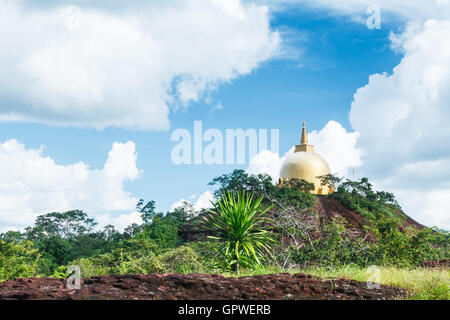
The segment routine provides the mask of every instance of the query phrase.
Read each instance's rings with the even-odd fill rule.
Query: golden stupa
[[[290,179],[302,179],[314,184],[315,188],[311,193],[318,194],[329,194],[333,192],[332,188],[322,185],[320,181],[317,177],[320,176],[330,174],[330,170],[328,165],[324,158],[315,152],[314,146],[308,144],[305,122],[303,122],[301,141],[301,145],[296,145],[294,153],[289,155],[282,165],[280,172],[280,177],[279,184],[281,185]]]

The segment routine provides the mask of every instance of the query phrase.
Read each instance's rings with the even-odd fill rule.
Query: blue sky
[[[183,128],[193,131],[193,121],[201,120],[205,129],[216,128],[222,131],[239,128],[280,129],[280,157],[300,140],[300,121],[306,120],[309,131],[317,131],[316,140],[325,135],[328,122],[333,121],[339,124],[344,139],[353,132],[361,132],[360,141],[372,141],[369,135],[357,126],[362,122],[358,99],[355,95],[358,89],[365,87],[370,91],[369,76],[384,73],[385,82],[393,78],[393,69],[401,64],[406,50],[393,50],[391,33],[404,34],[412,18],[402,17],[403,9],[389,8],[389,18],[382,22],[382,29],[368,29],[365,23],[355,18],[355,14],[363,18],[369,15],[355,7],[353,12],[346,7],[336,14],[336,7],[325,5],[312,9],[307,2],[300,1],[288,10],[269,7],[266,29],[261,34],[278,33],[281,40],[275,53],[259,56],[257,63],[249,62],[251,72],[241,71],[216,77],[215,63],[220,70],[222,57],[217,57],[205,78],[214,80],[196,93],[198,98],[189,100],[173,94],[174,100],[167,102],[169,110],[167,127],[158,128],[151,112],[141,114],[138,125],[107,124],[98,129],[93,122],[71,122],[75,117],[71,112],[53,113],[54,108],[69,108],[71,104],[83,103],[79,96],[72,100],[68,95],[55,102],[44,97],[39,103],[29,90],[5,88],[0,90],[0,113],[5,114],[16,108],[24,118],[19,121],[9,120],[0,123],[0,144],[15,138],[26,150],[38,149],[43,145],[42,158],[48,157],[62,167],[81,162],[89,166],[89,170],[102,170],[114,143],[134,142],[137,158],[135,165],[141,174],[126,172],[117,185],[126,204],[114,206],[88,205],[82,208],[102,221],[124,224],[113,218],[133,212],[130,203],[135,199],[156,200],[158,210],[167,211],[176,202],[196,194],[200,195],[210,188],[206,184],[217,176],[237,168],[248,169],[248,159],[246,165],[176,165],[171,162],[170,153],[175,144],[170,139],[174,129]],[[95,197],[86,202],[68,201],[53,201],[54,193],[36,183],[36,190],[28,191],[34,198],[34,192],[45,196],[45,192],[49,192],[47,203],[34,207],[32,203],[13,214],[27,218],[8,219],[0,214],[0,229],[21,227],[42,210],[62,210],[94,201]],[[370,146],[356,143],[352,148],[360,151],[362,165],[355,166],[361,174],[377,173],[373,178],[375,185],[402,195],[417,192],[404,190],[379,173],[386,169],[365,166]],[[122,97],[115,110],[126,118],[128,108],[137,101],[127,86],[113,87]],[[448,222],[448,212],[435,213],[437,209],[433,208],[429,214],[434,214],[436,224],[445,227]],[[153,87],[146,88],[146,83],[154,81],[150,73],[135,90],[151,91]],[[77,192],[95,193],[106,181],[100,180],[94,186]],[[370,155],[372,160],[383,156],[384,150],[379,147]],[[40,15],[59,7],[51,5],[39,8]],[[92,114],[96,113],[95,108],[105,108],[96,104],[85,104]],[[428,217],[416,211],[413,216],[423,223]],[[170,51],[175,58],[179,52],[181,61],[183,46]],[[8,182],[21,181],[26,184],[28,180],[19,175]],[[82,12],[90,10],[89,0],[84,8],[82,3],[78,9]],[[36,117],[27,119],[26,114],[37,108]],[[326,154],[335,152],[324,145],[321,150]],[[183,62],[179,62],[184,73],[196,73],[183,67]],[[168,93],[176,90],[175,77]],[[434,160],[447,159],[447,155],[439,154]],[[51,97],[55,87],[45,87]],[[430,199],[444,196],[429,193]],[[62,190],[62,194],[75,191],[69,188]],[[127,61],[119,69],[127,71]],[[411,164],[407,159],[397,165]],[[34,99],[21,99],[28,94]],[[401,174],[403,169],[398,169],[400,179],[404,178]],[[69,56],[64,63],[72,64]],[[99,63],[92,59],[88,65]],[[110,48],[121,47],[119,42]],[[117,162],[127,166],[131,162]],[[151,124],[145,128],[146,119]],[[214,109],[219,103],[223,108]],[[249,25],[253,24],[249,13]],[[157,9],[148,7],[149,12]],[[28,10],[25,4],[21,10]],[[130,70],[136,67],[130,63]],[[5,198],[11,195],[5,191]],[[355,110],[354,117],[349,115]],[[29,50],[34,50],[32,43]],[[448,109],[448,102],[443,106]]]

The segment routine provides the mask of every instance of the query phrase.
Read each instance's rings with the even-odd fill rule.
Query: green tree
[[[156,208],[155,201],[151,200],[146,203],[143,199],[140,199],[137,205],[136,206],[136,210],[141,213],[141,217],[144,223],[145,224],[149,224],[152,220],[156,214],[155,210]]]
[[[40,257],[37,249],[33,245],[32,241],[6,242],[0,239],[0,281],[5,281],[5,280],[23,277],[29,277],[35,275],[38,262]]]
[[[342,182],[342,178],[332,174],[328,174],[324,175],[316,177],[317,178],[320,180],[321,184],[321,185],[326,186],[329,188],[331,188],[334,190],[336,190],[339,185]]]
[[[1,233],[0,236],[0,240],[7,242],[15,241],[16,242],[21,241],[25,239],[24,235],[20,232],[16,231],[7,231],[9,232]]]
[[[140,239],[146,239],[154,241],[159,246],[162,248],[172,248],[182,243],[182,239],[179,237],[178,232],[180,228],[191,216],[192,212],[189,212],[188,208],[184,207],[178,208],[171,212],[164,213],[155,211],[156,206],[154,201],[150,201],[146,203],[141,199],[137,205],[137,209],[141,214],[142,220],[145,222],[140,226],[131,226],[125,230],[126,234],[131,235]]]
[[[215,196],[220,197],[224,192],[226,193],[228,191],[236,193],[243,191],[254,193],[260,195],[268,192],[272,192],[274,188],[271,177],[265,174],[250,175],[243,170],[234,170],[232,173],[223,175],[215,178],[208,185],[220,185],[219,189],[215,191]]]
[[[194,208],[193,204],[187,201],[183,201],[181,205],[175,208],[171,214],[173,215],[176,220],[177,220],[182,224],[193,218],[197,215],[197,213]]]
[[[401,214],[401,209],[392,193],[381,191],[377,191],[373,190],[372,185],[366,177],[365,177],[358,181],[347,180],[338,182],[335,192],[330,196],[340,202],[346,207],[359,213],[368,219],[373,221],[382,217],[396,217],[399,219],[404,218],[404,214]],[[331,180],[335,182],[339,179],[334,180],[335,177],[331,176]],[[328,177],[324,177],[326,181]]]
[[[286,188],[290,189],[293,191],[298,192],[309,193],[315,189],[315,188],[314,184],[302,179],[298,179],[294,178],[295,179],[290,179],[284,183],[283,187]]]
[[[154,216],[151,223],[143,226],[143,232],[137,237],[142,237],[145,239],[150,239],[154,241],[159,246],[163,248],[169,248],[174,247],[178,245],[182,242],[178,234],[180,223],[172,214],[157,213]]]
[[[97,224],[94,219],[88,217],[86,213],[80,210],[74,210],[61,213],[54,212],[38,216],[33,227],[26,227],[24,237],[28,240],[32,241],[39,250],[42,256],[39,262],[38,271],[44,275],[50,275],[58,267],[78,258],[91,256],[109,251],[118,246],[123,236],[111,226],[107,226],[103,231],[95,231],[94,229]]]
[[[91,232],[97,224],[93,219],[88,217],[86,213],[80,210],[73,210],[62,213],[54,212],[38,216],[35,222],[34,228],[27,228],[28,235],[33,237],[33,234],[43,234],[48,237],[55,236],[59,236],[66,239],[75,237],[81,234],[85,234]]]

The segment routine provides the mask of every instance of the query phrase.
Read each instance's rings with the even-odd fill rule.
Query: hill
[[[320,236],[321,232],[326,225],[338,221],[343,221],[349,236],[360,237],[366,234],[366,227],[371,226],[373,222],[354,210],[351,210],[335,199],[322,195],[313,195],[316,199],[313,207],[305,212],[298,212],[294,213],[296,219],[308,224],[311,228],[315,227],[315,231],[311,233],[312,237],[316,239]],[[209,213],[203,213],[198,216],[188,221],[180,231],[180,235],[187,241],[199,241],[204,239],[211,233],[202,227],[202,222],[204,218]],[[399,209],[395,211],[397,215],[403,222],[401,228],[405,230],[412,228],[416,230],[422,230],[426,227],[419,223],[407,215]],[[277,219],[280,213],[280,208],[275,207],[269,213],[273,219]],[[368,240],[373,239],[369,234]]]

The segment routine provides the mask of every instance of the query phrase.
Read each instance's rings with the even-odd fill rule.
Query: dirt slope
[[[369,221],[360,214],[354,211],[349,209],[343,205],[337,200],[326,197],[327,196],[317,195],[318,200],[314,209],[319,213],[319,217],[321,221],[321,224],[332,221],[332,219],[339,218],[344,218],[350,230],[354,233],[360,235],[365,233],[363,227],[369,225]],[[406,217],[403,226],[406,227],[413,227],[420,230],[424,228],[424,226],[405,214],[399,209],[398,214]]]
[[[228,278],[220,275],[196,274],[183,275],[179,274],[149,274],[147,275],[125,275],[94,277],[84,280],[80,290],[70,290],[66,288],[64,280],[51,278],[35,278],[11,280],[0,283],[0,300],[11,299],[119,299],[147,300],[160,299],[178,300],[183,299],[195,300],[200,299],[210,300],[233,299],[239,300],[268,299],[293,299],[297,300],[312,299],[316,300],[331,299],[368,299],[372,300],[397,299],[405,296],[406,292],[402,289],[381,285],[380,288],[369,289],[366,283],[359,282],[352,280],[326,280],[303,274],[278,274],[236,278]]]
[[[346,221],[346,225],[350,232],[356,236],[360,236],[365,233],[363,227],[369,225],[369,221],[368,221],[361,215],[345,207],[341,203],[334,199],[319,195],[317,201],[316,205],[313,209],[318,213],[320,221],[321,226],[322,226],[333,221],[333,219],[343,219]]]

